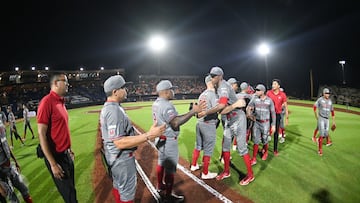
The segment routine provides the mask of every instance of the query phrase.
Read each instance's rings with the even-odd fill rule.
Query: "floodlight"
[[[154,36],[150,38],[149,42],[149,46],[152,50],[156,52],[160,52],[166,48],[166,40],[162,37],[158,35],[156,36]]]
[[[265,56],[270,53],[270,49],[268,45],[265,43],[263,43],[259,45],[258,48],[258,53],[261,55]]]

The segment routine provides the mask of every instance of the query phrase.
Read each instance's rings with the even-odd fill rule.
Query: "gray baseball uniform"
[[[217,117],[217,113],[214,113],[216,114],[206,116],[206,117],[199,118],[197,123],[196,126],[196,147],[194,147],[198,150],[204,150],[204,156],[211,156],[213,152],[215,146],[216,138],[216,129]],[[200,95],[198,101],[200,102],[201,100],[206,101],[207,106],[207,110],[212,108],[217,105],[218,100],[217,97],[216,93],[212,90],[207,89]]]
[[[165,123],[166,124],[166,128],[164,136],[159,137],[157,146],[159,146],[158,165],[163,166],[166,174],[171,174],[176,172],[176,166],[178,162],[179,157],[178,146],[178,141],[179,129],[176,131],[172,129],[170,123],[178,114],[173,104],[169,100],[158,97],[152,106],[153,119],[157,122],[157,125],[161,125]]]
[[[225,120],[224,127],[223,139],[222,150],[224,152],[229,152],[231,147],[232,136],[236,137],[238,153],[242,156],[248,153],[246,141],[246,117],[244,111],[239,109],[235,109],[227,114],[226,115],[226,120],[224,116],[221,118]],[[219,102],[226,105],[235,103],[238,99],[236,96],[235,91],[231,88],[230,84],[223,80],[219,84],[217,92],[219,98]]]
[[[269,136],[270,126],[270,120],[271,122],[271,126],[275,126],[276,115],[275,112],[274,105],[273,101],[268,97],[266,95],[264,99],[262,99],[257,96],[256,96],[249,102],[248,106],[254,108],[254,114],[256,118],[256,121],[253,127],[253,138],[254,144],[258,144],[262,141],[264,145],[268,143],[268,141],[267,137]]]
[[[29,197],[29,191],[23,180],[18,172],[15,168],[11,163],[10,161],[11,157],[10,150],[6,137],[5,126],[3,125],[3,121],[1,118],[0,127],[0,180],[7,182],[7,180],[10,180],[13,186],[19,190],[23,197]]]
[[[135,135],[133,127],[127,115],[122,107],[116,102],[112,102],[106,101],[101,111],[100,118],[101,129],[103,142],[103,147],[105,152],[105,156],[108,163],[111,167],[112,176],[113,180],[113,187],[118,190],[121,196],[121,201],[127,201],[134,200],[136,189],[136,181],[137,183],[135,160],[133,152],[137,149],[136,148],[126,149],[121,150],[115,146],[114,141],[118,140],[125,136],[133,136]]]
[[[284,120],[286,109],[284,105],[282,108],[282,111],[280,115],[280,123],[279,127],[283,129],[284,129],[285,125],[284,124]]]
[[[9,124],[11,128],[15,127],[16,129],[16,125],[14,124],[16,124],[16,120],[14,115],[13,112],[9,112],[8,117]]]
[[[314,105],[314,110],[316,110],[315,108],[318,108],[318,126],[320,134],[320,136],[325,137],[327,137],[329,134],[329,119],[330,113],[333,113],[334,111],[334,110],[331,99],[325,99],[324,97],[320,97],[315,103]]]

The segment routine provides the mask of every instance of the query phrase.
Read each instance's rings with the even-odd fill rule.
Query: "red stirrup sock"
[[[245,164],[247,168],[247,175],[253,175],[253,173],[251,165],[250,158],[249,154],[245,154],[243,157]]]
[[[200,152],[200,150],[194,149],[193,151],[192,166],[196,166],[197,162]]]
[[[224,172],[229,173],[230,173],[230,152],[223,152],[224,166]]]
[[[158,189],[160,189],[161,190],[165,188],[163,188],[164,182],[163,184],[164,171],[164,167],[159,165],[158,164],[156,169],[157,173],[157,185]]]
[[[112,192],[116,203],[121,203],[120,196],[118,189],[114,188],[112,188]]]
[[[208,169],[210,161],[210,156],[203,156],[203,174],[207,175],[208,173]]]
[[[253,160],[255,157],[255,160],[258,152],[259,145],[258,144],[254,144],[253,149],[253,158],[252,156]]]

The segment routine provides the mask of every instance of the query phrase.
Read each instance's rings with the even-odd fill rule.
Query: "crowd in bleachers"
[[[358,89],[346,87],[330,86],[327,87],[331,90],[332,95],[331,97],[334,102],[334,103],[339,104],[350,106],[360,107],[360,90]],[[322,89],[324,87],[322,87],[318,89]]]
[[[36,110],[38,104],[41,98],[49,92],[50,88],[48,82],[44,82],[40,83],[16,84],[6,86],[0,86],[0,102],[2,110],[5,110],[6,106],[11,105],[13,108],[15,113],[17,112],[21,113],[21,107],[22,103],[27,103],[30,110]],[[95,104],[93,103],[101,104],[105,99],[105,95],[103,91],[103,81],[99,80],[89,80],[87,81],[70,81],[69,91],[66,98],[68,104]],[[201,78],[195,77],[187,77],[175,76],[170,79],[174,86],[179,86],[175,91],[176,94],[187,95],[187,94],[198,95],[206,88]],[[151,96],[156,97],[156,85],[160,80],[165,78],[142,77],[139,81],[131,83],[127,86],[128,90],[128,97]],[[339,87],[335,86],[329,86],[332,92],[332,98],[335,104],[341,104],[360,107],[360,90],[352,88]],[[323,86],[318,89],[321,90]],[[137,101],[135,99],[131,101]]]
[[[42,97],[46,95],[50,90],[49,82],[43,82],[41,83],[15,84],[7,86],[0,86],[0,103],[3,111],[7,107],[5,106],[11,105],[15,112],[22,112],[20,108],[23,103],[27,103],[30,110],[36,110],[38,104]],[[103,81],[99,80],[89,80],[85,81],[70,81],[69,90],[66,97],[67,104],[85,104],[102,103],[105,99],[105,95],[103,91]],[[131,83],[127,86],[128,90],[128,97],[137,96],[156,95],[156,85],[160,80],[160,78],[143,78],[139,82]],[[171,78],[173,85],[180,87],[175,90],[176,94],[199,94],[206,88],[202,81],[195,78]]]

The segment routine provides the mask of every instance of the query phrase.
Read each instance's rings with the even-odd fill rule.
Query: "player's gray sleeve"
[[[248,106],[253,107],[255,107],[255,98],[257,97],[252,97],[252,98],[249,103]]]
[[[175,106],[170,105],[172,106],[167,106],[167,108],[165,108],[162,114],[164,119],[166,123],[170,123],[178,114],[175,108],[173,107]]]
[[[108,110],[104,115],[104,119],[106,120],[107,126],[107,130],[109,137],[110,140],[114,140],[119,138],[122,136],[127,135],[126,126],[124,118],[124,114],[120,111],[120,108],[115,106],[111,106]]]

